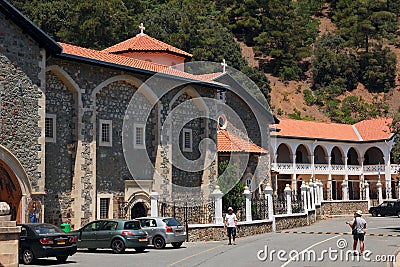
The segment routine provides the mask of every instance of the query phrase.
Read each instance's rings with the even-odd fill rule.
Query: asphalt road
[[[400,252],[400,237],[382,236],[366,236],[366,250],[370,251],[365,254],[365,258],[352,255],[352,236],[340,234],[307,234],[285,233],[269,233],[250,237],[237,239],[237,245],[229,246],[226,241],[215,242],[186,243],[179,249],[173,249],[169,244],[163,251],[150,248],[143,253],[138,253],[133,250],[127,250],[125,254],[119,255],[112,254],[110,250],[99,250],[93,253],[82,250],[68,259],[67,263],[62,264],[66,267],[87,266],[150,266],[154,267],[159,266],[253,266],[333,266],[339,265],[344,266],[394,266],[387,262],[379,262],[380,259],[389,258]],[[400,218],[394,217],[366,217],[369,234],[400,234]],[[291,229],[291,231],[332,232],[349,232],[349,227],[344,223],[352,217],[343,217],[320,221],[313,225],[301,228]],[[35,266],[50,266],[57,265],[56,261],[50,258],[38,260]]]

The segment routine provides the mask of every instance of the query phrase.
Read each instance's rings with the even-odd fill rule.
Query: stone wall
[[[332,201],[323,201],[322,204],[322,211],[323,215],[353,215],[356,210],[360,210],[364,213],[368,213],[368,201],[366,200],[347,200],[349,201],[343,200],[334,200]]]
[[[11,217],[10,213],[10,209],[9,205],[4,202],[0,202],[0,267],[11,267],[18,266],[18,253],[19,239],[19,235],[21,231],[21,227],[17,226],[15,221],[10,221]]]
[[[308,224],[307,214],[302,214],[282,215],[275,215],[275,219],[276,231],[280,231],[286,229],[301,227],[309,225]]]
[[[227,239],[226,231],[222,225],[209,224],[211,225],[189,225],[188,236],[189,242],[210,241],[218,241]],[[266,220],[260,220],[262,221],[243,222],[239,222],[238,225],[237,237],[245,237],[254,235],[267,233],[272,231],[272,221]]]

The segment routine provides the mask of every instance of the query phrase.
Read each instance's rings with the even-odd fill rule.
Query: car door
[[[97,240],[97,233],[99,230],[101,226],[102,222],[100,221],[94,221],[81,228],[77,243],[79,248],[96,248],[98,247],[96,242]]]
[[[97,233],[97,239],[96,243],[99,247],[106,248],[110,247],[111,245],[111,241],[112,237],[117,234],[116,233],[118,228],[118,222],[114,221],[103,221],[103,223],[101,227]]]

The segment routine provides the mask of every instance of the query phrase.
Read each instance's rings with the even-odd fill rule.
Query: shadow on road
[[[66,261],[65,263],[61,263],[59,262],[55,259],[37,259],[34,263],[35,265],[48,266],[58,266],[63,265],[68,266],[70,264],[74,264],[78,262],[74,261]],[[29,265],[20,264],[20,265],[27,266]]]

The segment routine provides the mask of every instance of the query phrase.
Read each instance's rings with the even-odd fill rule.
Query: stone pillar
[[[312,181],[311,179],[309,183],[310,192],[311,210],[315,210],[315,205],[316,201],[315,196],[315,185]]]
[[[0,266],[9,267],[17,267],[19,263],[18,255],[19,237],[21,230],[21,228],[17,226],[15,221],[10,221],[11,218],[9,205],[5,202],[0,202]]]
[[[378,181],[378,183],[376,185],[378,193],[378,204],[381,204],[383,202],[382,189],[382,185],[380,181]]]
[[[251,193],[248,187],[246,186],[245,186],[243,194],[245,197],[245,201],[246,217],[246,221],[252,221],[251,204]]]
[[[218,224],[223,224],[223,219],[222,204],[222,200],[223,194],[218,185],[216,185],[214,190],[211,194],[214,200],[214,204],[215,208],[214,213],[215,211],[215,223]]]
[[[365,200],[367,200],[368,210],[370,209],[370,196],[369,187],[369,183],[367,182],[364,183],[365,196]]]
[[[327,198],[327,200],[331,200],[333,199],[332,192],[333,192],[332,189],[332,176],[329,172],[327,187],[328,191]]]
[[[311,210],[311,192],[309,184],[306,182],[307,196],[307,210]]]
[[[151,203],[151,217],[158,217],[158,199],[159,195],[158,192],[153,191],[150,193]]]
[[[272,220],[274,211],[273,210],[273,190],[270,183],[266,183],[268,184],[264,187],[264,192],[265,200],[267,204],[267,209],[268,219],[271,220]]]
[[[295,196],[297,196],[297,176],[296,174],[292,174],[292,185],[291,187]]]
[[[288,214],[292,214],[292,204],[291,206],[292,191],[289,185],[290,184],[286,184],[286,186],[284,190],[285,195],[286,199],[286,213]]]
[[[343,181],[342,186],[342,200],[349,200],[348,192],[348,188],[347,183],[346,181]]]
[[[303,180],[301,187],[301,191],[302,201],[304,212],[308,213],[307,200],[307,187],[304,181]]]
[[[320,192],[321,182],[317,179],[315,184],[316,198],[316,203],[317,205],[321,205],[321,196]]]

